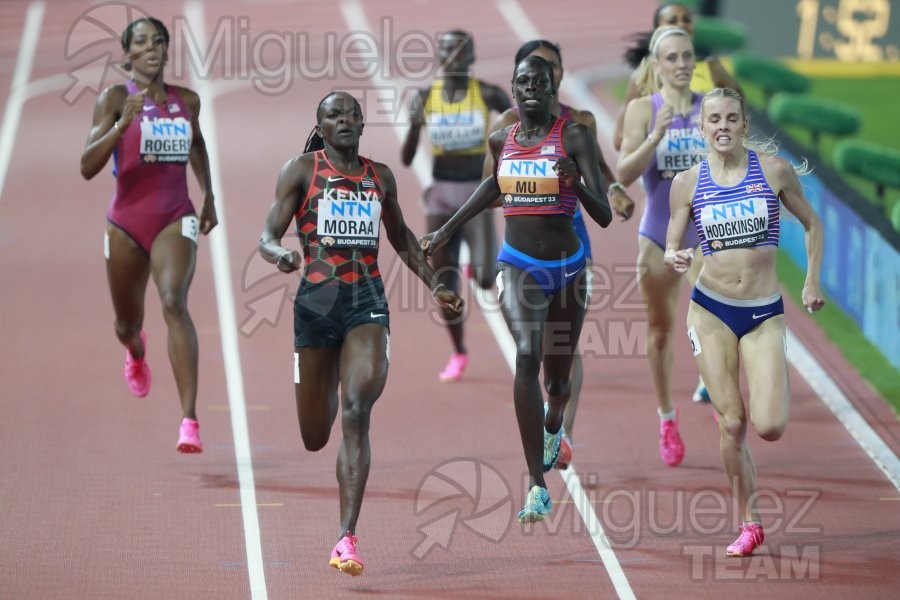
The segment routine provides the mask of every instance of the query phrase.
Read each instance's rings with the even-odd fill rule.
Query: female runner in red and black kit
[[[81,160],[81,174],[87,179],[93,178],[113,156],[117,190],[107,212],[108,222],[104,246],[109,284],[116,318],[115,333],[126,349],[125,376],[130,392],[142,397],[148,394],[152,378],[146,359],[146,337],[143,330],[145,289],[151,274],[158,289],[168,332],[168,349],[183,412],[177,449],[188,454],[202,452],[196,413],[198,370],[198,347],[196,331],[187,308],[187,294],[194,273],[198,233],[208,234],[217,224],[208,158],[198,119],[201,103],[195,91],[163,83],[169,39],[165,26],[155,18],[141,18],[128,25],[121,38],[132,80],[106,88],[96,102],[91,130]],[[186,167],[189,162],[205,197],[199,220],[188,196]]]
[[[301,435],[306,448],[314,452],[326,446],[338,409],[338,388],[341,396],[343,438],[337,463],[340,504],[339,540],[331,554],[330,565],[352,575],[360,575],[364,566],[357,553],[356,527],[370,465],[369,426],[372,407],[384,389],[389,364],[389,312],[377,261],[380,223],[384,224],[388,240],[406,265],[427,285],[440,305],[460,314],[463,300],[438,281],[411,231],[406,226],[398,201],[394,176],[387,166],[359,157],[359,139],[364,126],[360,104],[348,93],[334,92],[322,100],[317,108],[317,124],[307,143],[305,153],[286,162],[278,178],[275,199],[269,211],[259,246],[261,256],[284,272],[293,272],[302,266],[299,252],[282,247],[281,241],[292,219],[296,218],[305,267],[295,302],[294,383]]]

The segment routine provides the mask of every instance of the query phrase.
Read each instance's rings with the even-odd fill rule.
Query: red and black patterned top
[[[315,168],[309,189],[295,214],[297,229],[303,252],[305,265],[303,279],[313,284],[332,279],[341,283],[352,284],[365,277],[380,277],[377,260],[381,213],[384,190],[372,162],[360,156],[365,171],[359,176],[349,176],[338,171],[329,161],[323,149],[315,152]]]

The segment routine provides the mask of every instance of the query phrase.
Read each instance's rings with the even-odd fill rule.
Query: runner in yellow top
[[[423,201],[427,231],[439,230],[469,198],[481,182],[490,112],[502,113],[512,105],[509,97],[500,87],[486,83],[470,76],[470,68],[474,61],[474,45],[470,33],[454,29],[441,35],[438,49],[442,72],[440,77],[414,97],[410,109],[410,126],[402,148],[401,159],[408,167],[415,157],[422,127],[426,127],[434,160],[432,169],[433,183],[425,192]],[[432,263],[441,283],[457,293],[460,287],[459,264],[460,243],[464,239],[468,245],[473,277],[484,290],[493,285],[497,252],[492,210],[486,210],[467,223],[449,243],[432,255]],[[455,381],[461,378],[469,360],[463,334],[463,316],[444,309],[443,314],[453,345],[453,354],[439,377],[441,381]]]

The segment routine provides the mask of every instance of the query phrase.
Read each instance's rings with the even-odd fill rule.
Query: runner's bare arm
[[[427,286],[438,303],[447,307],[458,313],[462,311],[463,301],[457,295],[438,282],[433,269],[422,250],[416,237],[406,225],[397,197],[397,189],[395,180],[391,171],[386,165],[375,163],[376,172],[384,188],[384,197],[382,201],[382,220],[388,240],[406,266]]]
[[[200,231],[204,234],[208,234],[218,223],[211,180],[210,164],[205,141],[200,128],[199,117],[201,106],[200,97],[194,92],[186,88],[178,88],[190,111],[193,138],[190,151],[189,160],[193,172],[199,184],[203,198],[203,204],[200,214]]]
[[[688,170],[677,174],[673,181],[670,191],[670,210],[671,214],[666,235],[666,245],[664,260],[668,268],[679,274],[686,272],[692,263],[694,250],[678,248],[691,221],[692,197],[697,184],[699,167],[695,166]]]
[[[128,96],[125,85],[114,85],[104,90],[99,96],[95,105],[92,124],[82,156],[80,169],[83,177],[89,180],[102,170],[112,155],[121,136],[136,114],[142,110],[144,93]],[[139,102],[140,108],[135,107]]]
[[[261,235],[258,248],[261,255],[266,261],[276,265],[282,272],[290,272],[300,268],[302,261],[299,252],[283,247],[281,241],[299,207],[298,203],[305,197],[310,175],[314,165],[311,156],[307,154],[290,160],[283,167],[277,180],[275,198],[268,212],[263,231]]]
[[[401,160],[404,166],[411,165],[415,157],[418,147],[421,130],[425,123],[425,119],[423,114],[425,98],[427,94],[427,90],[421,90],[412,98],[409,109],[409,127],[401,149]]]

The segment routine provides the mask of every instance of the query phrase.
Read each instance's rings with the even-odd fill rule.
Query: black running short
[[[340,283],[335,280],[312,284],[305,281],[301,283],[294,305],[294,323],[295,347],[339,347],[347,334],[353,328],[366,323],[377,323],[389,329],[389,312],[381,278],[371,278],[365,277],[352,284]]]

